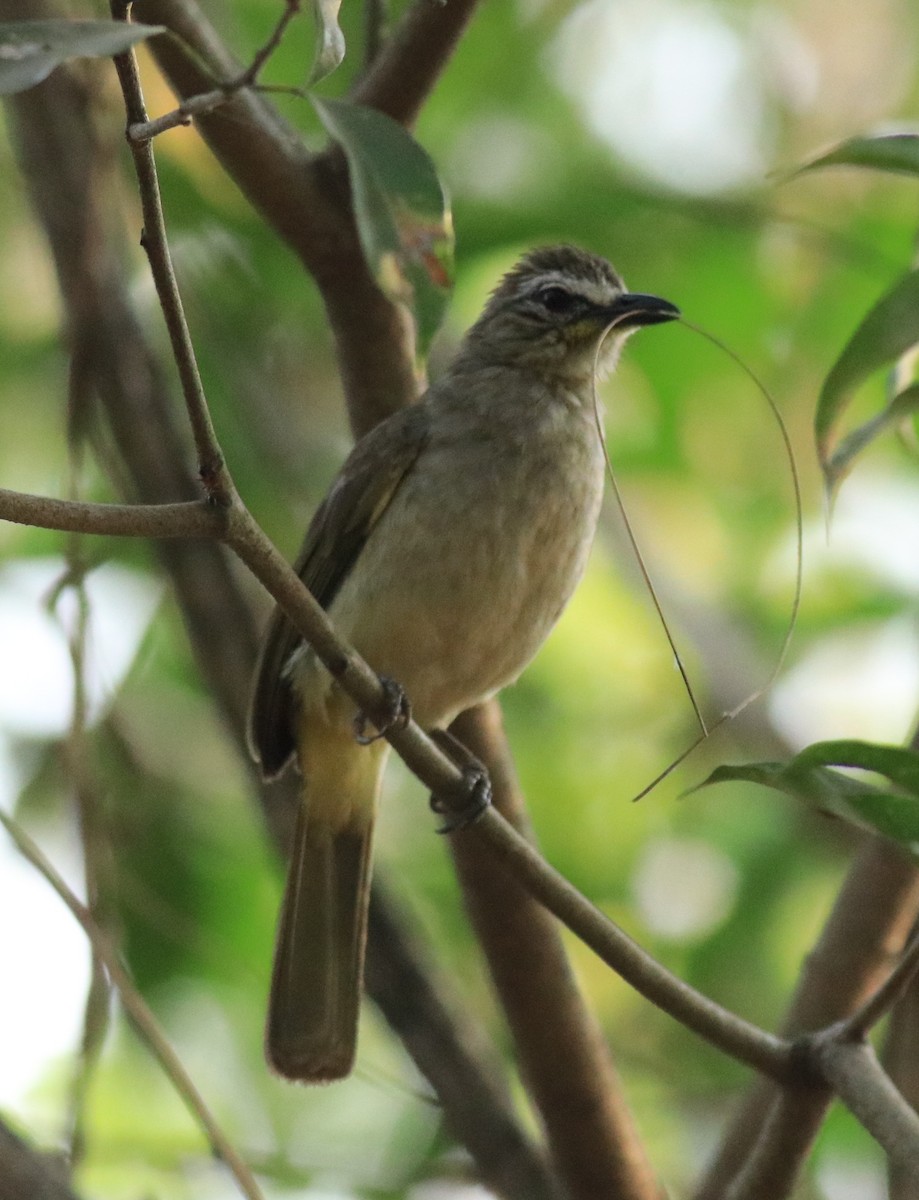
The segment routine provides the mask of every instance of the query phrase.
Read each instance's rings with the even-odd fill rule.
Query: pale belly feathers
[[[573,440],[570,426],[563,434],[527,440],[524,447],[495,445],[486,457],[487,470],[477,453],[475,486],[457,478],[457,447],[433,447],[405,482],[370,537],[328,611],[334,625],[376,671],[400,683],[410,698],[414,717],[425,727],[443,726],[466,708],[487,698],[518,677],[542,643],[583,575],[595,529],[603,488],[602,456],[596,430],[580,419]],[[308,709],[318,704],[350,719],[353,709],[312,656],[306,654],[291,673]],[[469,493],[470,503],[458,504],[457,493]]]

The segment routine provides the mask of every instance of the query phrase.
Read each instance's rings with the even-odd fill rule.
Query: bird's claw
[[[487,773],[483,767],[466,766],[462,769],[463,781],[462,786],[465,797],[465,802],[462,807],[457,807],[455,801],[446,801],[433,794],[429,803],[434,812],[447,818],[435,831],[439,834],[450,834],[468,827],[478,820],[492,802],[492,792],[491,783]]]
[[[411,719],[411,704],[402,686],[393,679],[382,675],[378,678],[385,697],[378,712],[372,718],[362,711],[355,716],[353,723],[356,741],[363,746],[370,745],[384,737],[392,730],[405,727]],[[372,726],[375,732],[367,733],[368,726]]]
[[[468,827],[475,822],[492,803],[492,787],[487,768],[461,742],[445,730],[431,730],[430,736],[458,766],[462,775],[462,781],[449,797],[432,795],[430,801],[431,810],[447,819],[436,831],[440,834],[449,834]]]

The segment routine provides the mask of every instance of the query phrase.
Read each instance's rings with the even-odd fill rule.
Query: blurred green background
[[[430,362],[434,375],[502,271],[529,245],[567,239],[611,257],[633,289],[662,294],[741,355],[770,388],[789,426],[805,493],[805,591],[796,632],[779,685],[637,805],[630,799],[696,736],[690,705],[610,504],[587,579],[542,654],[504,699],[508,731],[543,851],[578,887],[691,984],[773,1029],[850,860],[855,835],[773,794],[736,784],[681,798],[717,762],[771,757],[821,737],[857,736],[898,743],[911,732],[918,691],[919,491],[912,449],[890,437],[873,447],[843,488],[827,538],[811,428],[820,383],[863,314],[914,259],[918,182],[840,167],[789,181],[781,173],[839,139],[916,114],[918,9],[909,1],[509,0],[482,6],[416,128],[450,191],[457,238],[456,293]],[[145,546],[111,540],[83,546],[98,569],[89,575],[90,771],[116,844],[119,908],[129,965],[209,1101],[275,1196],[472,1197],[446,1135],[407,1058],[368,1006],[356,1077],[331,1089],[297,1091],[269,1076],[261,1058],[261,1029],[280,876],[240,763],[190,658],[181,620]],[[730,358],[678,324],[636,337],[614,379],[602,385],[611,455],[632,520],[706,714],[715,717],[770,677],[788,622],[795,574],[793,497],[781,440],[763,400]],[[333,353],[315,289],[291,255],[258,220],[191,129],[176,129],[156,141],[171,243],[215,421],[238,486],[259,520],[289,556],[349,444]],[[67,541],[60,535],[0,525],[0,794],[78,887],[81,873],[65,747],[73,684],[65,637],[68,603],[49,615],[41,602],[62,571]],[[64,1131],[89,965],[86,943],[46,888],[0,844],[0,942],[6,1018],[0,1021],[0,1109],[51,1143]],[[55,277],[7,138],[0,142],[0,484],[55,496],[68,492],[67,368]],[[679,1194],[703,1163],[748,1075],[644,1003],[573,941],[575,967],[604,1024],[660,1176]],[[88,1152],[77,1182],[92,1197],[224,1197],[235,1193],[156,1066],[117,1019],[88,1093]],[[511,1054],[420,787],[395,763],[389,775],[377,858],[463,1000],[507,1054]],[[851,1119],[834,1111],[802,1194],[830,1198],[883,1196],[880,1155]],[[270,0],[241,0],[210,14],[243,60],[263,41],[279,10]],[[293,26],[265,78],[301,84],[313,51],[307,16]],[[126,266],[151,339],[167,349],[140,250]],[[308,102],[279,96],[279,107],[317,147],[323,134]],[[123,117],[109,67],[99,116],[118,146]],[[150,112],[171,108],[168,90],[142,55]],[[359,61],[361,5],[345,2],[341,24]],[[101,468],[84,466],[81,495],[113,498]],[[122,206],[133,245],[140,223],[126,164]],[[856,413],[876,410],[885,392],[881,376],[860,392]],[[319,89],[339,96],[353,71],[351,56]]]

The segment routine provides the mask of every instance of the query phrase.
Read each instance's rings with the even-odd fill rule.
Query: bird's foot
[[[446,730],[436,729],[429,731],[429,736],[460,769],[463,779],[450,796],[432,795],[430,801],[431,810],[447,819],[436,831],[441,834],[448,834],[465,828],[474,823],[490,805],[492,800],[492,788],[487,768],[461,742]]]
[[[385,697],[377,713],[371,716],[361,711],[355,717],[353,722],[356,740],[361,745],[369,745],[384,737],[392,730],[405,727],[411,719],[411,704],[402,686],[391,678],[380,675],[379,681]],[[372,726],[375,732],[367,733],[368,726]]]

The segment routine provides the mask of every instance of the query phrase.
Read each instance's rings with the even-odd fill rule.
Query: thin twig
[[[680,321],[685,327],[698,334],[721,350],[743,371],[765,400],[779,432],[786,458],[793,492],[796,536],[796,566],[794,587],[788,622],[782,644],[771,672],[766,680],[757,686],[738,703],[706,728],[690,691],[694,709],[702,727],[702,733],[633,798],[642,799],[655,788],[700,745],[722,726],[733,721],[771,689],[783,669],[793,635],[797,625],[803,590],[804,553],[803,548],[803,502],[797,462],[787,425],[775,399],[757,375],[735,351],[719,338],[681,316]],[[644,574],[644,566],[636,547],[634,548]],[[681,673],[688,689],[688,681],[680,663]],[[657,605],[657,600],[652,587],[651,592]]]
[[[722,718],[731,721],[771,689],[782,671],[797,624],[803,589],[804,554],[803,539],[803,504],[800,478],[795,454],[787,424],[774,397],[759,377],[737,353],[722,340],[701,327],[681,317],[682,324],[714,345],[736,364],[752,383],[766,402],[778,430],[787,463],[794,501],[796,563],[793,593],[786,629],[774,666],[768,678],[728,712]]]
[[[285,241],[313,275],[324,301],[338,354],[349,413],[355,433],[360,436],[381,419],[417,397],[418,385],[411,342],[403,313],[382,294],[365,260],[349,203],[345,160],[338,149],[316,156],[309,152],[300,133],[255,89],[243,89],[219,112],[202,115],[196,126],[232,178],[268,224]],[[152,39],[151,49],[178,96],[194,95],[211,87],[215,78],[232,78],[240,68],[194,0],[136,0],[134,11],[139,20],[167,26],[177,37]],[[421,65],[426,72],[431,63],[411,40],[402,48],[411,54],[405,74]],[[433,7],[442,19],[451,22],[462,6],[451,3],[442,8],[423,0],[419,8]]]
[[[130,123],[127,129],[128,140],[133,144],[142,144],[173,128],[190,125],[194,117],[208,113],[225,103],[233,94],[232,88],[220,87],[188,98],[173,110],[156,118]]]
[[[133,144],[141,144],[172,128],[189,125],[195,117],[212,111],[229,100],[234,94],[247,87],[255,86],[260,73],[282,40],[289,24],[300,11],[300,0],[286,0],[286,6],[265,44],[256,52],[249,66],[232,79],[219,84],[214,89],[189,97],[173,110],[157,118],[131,122],[127,131],[129,141]],[[285,89],[301,96],[306,94],[302,88]]]
[[[268,38],[262,47],[256,52],[250,65],[236,80],[232,82],[227,86],[233,90],[254,84],[258,76],[268,60],[280,44],[290,23],[300,10],[300,0],[285,0],[285,8]]]
[[[95,922],[89,910],[82,904],[38,846],[14,819],[0,808],[0,821],[23,856],[37,869],[58,895],[82,927],[120,996],[126,1014],[140,1037],[147,1045],[203,1130],[215,1154],[224,1161],[245,1196],[252,1200],[265,1200],[247,1164],[243,1161],[221,1129],[155,1017],[136,988],[107,935]]]
[[[148,256],[158,296],[167,326],[196,447],[199,475],[208,498],[218,504],[226,505],[232,500],[233,489],[209,412],[168,246],[158,179],[152,147],[149,141],[134,142],[129,138],[139,189],[144,221],[142,244]],[[135,54],[130,50],[114,58],[125,104],[128,128],[148,120]],[[111,0],[112,15],[117,20],[128,22],[132,0]]]

